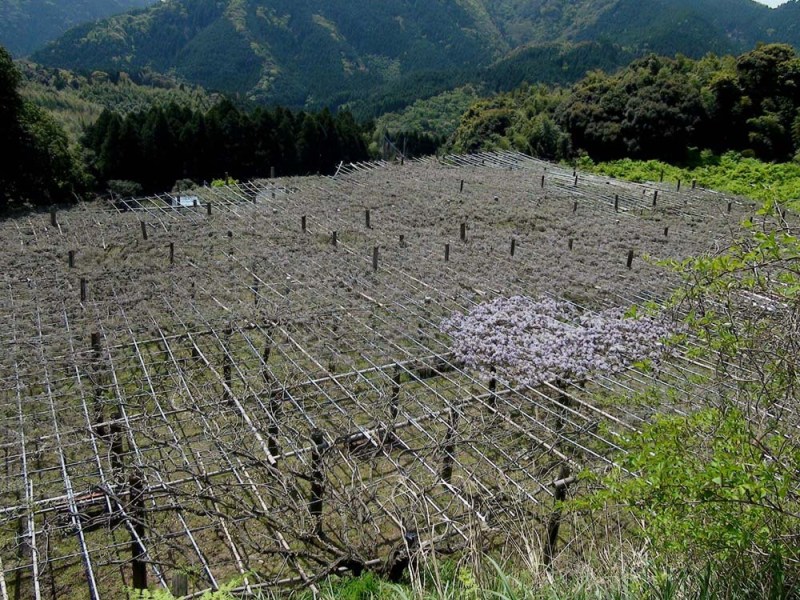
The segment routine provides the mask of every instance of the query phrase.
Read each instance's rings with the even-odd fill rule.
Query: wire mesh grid
[[[481,378],[454,360],[440,320],[498,295],[552,293],[590,310],[666,297],[678,282],[652,258],[681,258],[725,247],[754,206],[691,186],[639,185],[580,174],[512,152],[387,164],[342,165],[335,176],[269,180],[191,191],[191,205],[166,194],[3,221],[2,261],[0,393],[3,480],[0,486],[0,593],[3,598],[117,598],[126,587],[171,587],[174,573],[186,573],[196,594],[238,576],[243,593],[285,584],[313,586],[319,578],[341,569],[385,564],[412,531],[423,544],[438,548],[514,545],[521,526],[544,527],[552,509],[552,497],[570,471],[608,464],[622,434],[635,430],[656,410],[689,411],[715,390],[687,384],[710,366],[683,357],[654,374],[634,370],[568,387],[511,388]],[[574,523],[560,532],[572,552],[579,552],[580,529],[594,524]],[[634,399],[653,389],[671,392],[645,403]]]

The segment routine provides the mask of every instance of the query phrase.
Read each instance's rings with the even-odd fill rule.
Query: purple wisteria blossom
[[[572,304],[548,297],[534,299],[523,296],[506,297],[478,305],[466,315],[456,313],[442,322],[440,329],[451,336],[456,357],[470,367],[478,370],[484,379],[495,378],[507,384],[535,385],[552,381],[582,381],[595,374],[617,372],[638,361],[657,361],[668,351],[664,342],[674,331],[665,320],[647,316],[626,318],[623,309],[611,309],[591,314],[583,313]]]

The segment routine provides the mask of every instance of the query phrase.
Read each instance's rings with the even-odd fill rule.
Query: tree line
[[[615,73],[593,71],[571,87],[528,85],[475,102],[461,117],[458,129],[443,146],[449,151],[461,152],[512,147],[547,159],[570,159],[583,155],[601,161],[627,157],[690,164],[703,150],[718,155],[731,150],[766,161],[793,161],[800,149],[800,57],[791,46],[768,43],[738,57],[709,55],[698,60],[650,55]],[[331,173],[339,162],[363,161],[378,152],[383,142],[374,137],[375,123],[360,124],[349,111],[294,112],[283,107],[244,109],[226,98],[209,109],[168,103],[123,115],[107,110],[84,133],[80,147],[71,144],[60,125],[44,111],[19,95],[20,76],[8,53],[0,49],[0,128],[6,157],[0,171],[0,209],[27,202],[42,205],[73,200],[75,192],[108,191],[110,182],[134,182],[128,189],[148,193],[172,188],[177,180],[190,179],[198,183],[224,177],[244,179],[267,175],[273,166],[280,175]],[[410,154],[433,153],[443,140],[404,124],[403,133],[393,132],[392,139]]]
[[[73,192],[83,189],[88,185],[88,178],[78,152],[70,143],[62,127],[46,112],[31,102],[23,99],[18,90],[20,83],[20,73],[13,64],[11,56],[4,48],[0,46],[0,140],[3,158],[0,162],[0,213],[27,199],[38,204],[48,204],[55,201],[71,200]]]
[[[175,104],[154,107],[123,116],[107,110],[87,129],[82,141],[88,152],[89,165],[98,182],[135,181],[147,192],[168,189],[179,179],[190,179],[196,182],[226,177],[248,179],[267,175],[273,166],[279,175],[331,173],[339,163],[366,160],[368,156],[363,128],[345,110],[334,115],[326,109],[318,113],[294,112],[279,107],[274,109],[257,108],[250,112],[240,110],[229,100],[224,100],[207,111],[195,110]]]
[[[110,110],[103,111],[95,123],[87,127],[79,145],[71,143],[62,125],[44,110],[21,96],[22,78],[9,53],[0,46],[0,130],[4,159],[0,163],[0,212],[28,205],[41,206],[75,201],[76,195],[109,190],[109,183],[123,183],[122,188],[143,193],[171,189],[178,179],[191,179],[198,183],[224,177],[243,179],[265,176],[274,167],[279,175],[331,173],[340,162],[354,162],[368,159],[368,129],[357,123],[349,112],[341,111],[334,115],[327,108],[317,112],[294,112],[284,108],[243,110],[226,98],[209,109],[195,108],[169,103],[122,115]]]
[[[547,158],[564,159],[585,154],[598,161],[622,158],[651,159],[679,162],[690,160],[696,150],[708,150],[716,154],[732,150],[767,161],[791,161],[800,149],[800,58],[792,46],[768,43],[738,57],[709,55],[696,61],[680,56],[670,58],[653,55],[636,60],[627,67],[613,74],[595,70],[568,89],[529,84],[512,92],[476,103],[464,115],[452,142],[453,150],[465,152],[488,148],[513,147]]]

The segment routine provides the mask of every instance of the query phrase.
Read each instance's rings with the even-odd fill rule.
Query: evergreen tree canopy
[[[172,104],[122,116],[106,111],[85,133],[82,141],[92,158],[91,167],[100,182],[135,181],[146,191],[169,190],[178,179],[211,180],[228,176],[238,179],[246,179],[268,175],[272,166],[282,175],[332,172],[340,162],[353,162],[368,159],[364,133],[349,112],[294,113],[282,108],[271,110],[259,108],[250,113],[240,110],[231,100],[223,100],[206,112],[196,111]]]
[[[86,184],[86,179],[80,162],[70,145],[63,128],[41,109],[22,99],[18,90],[20,76],[8,52],[0,46],[0,139],[3,143],[3,157],[0,161],[0,211],[28,202],[34,205],[42,205],[73,200],[72,193]]]

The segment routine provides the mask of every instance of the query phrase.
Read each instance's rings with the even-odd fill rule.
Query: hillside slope
[[[0,45],[4,46],[15,56],[27,55],[43,46],[48,42],[55,39],[72,27],[133,9],[144,8],[159,0],[0,0]]]
[[[613,42],[625,48],[620,57],[652,50],[667,54],[679,52],[693,57],[709,52],[734,52],[748,49],[758,40],[800,43],[800,30],[792,24],[800,14],[796,1],[774,10],[750,0],[440,0],[433,2],[399,0],[365,3],[351,0],[168,0],[142,12],[117,16],[100,23],[77,27],[33,57],[45,65],[81,70],[167,70],[210,89],[243,94],[252,100],[302,106],[343,103],[356,94],[399,82],[411,97],[415,96],[412,81],[424,74],[477,70],[522,47],[590,41]]]

